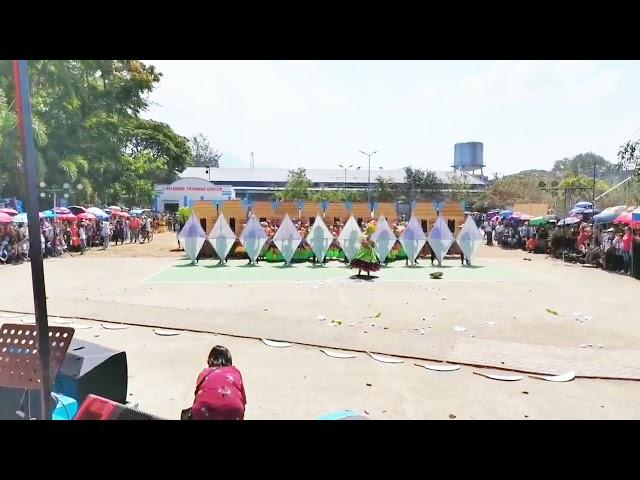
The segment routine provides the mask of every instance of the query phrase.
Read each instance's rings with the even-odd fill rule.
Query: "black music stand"
[[[39,354],[37,324],[5,324],[0,327],[0,387],[19,389],[24,389],[26,395],[29,390],[42,390],[41,380],[42,372]],[[53,381],[56,377],[65,357],[75,330],[69,327],[49,326],[50,367],[50,377]],[[29,410],[27,418],[32,418]]]

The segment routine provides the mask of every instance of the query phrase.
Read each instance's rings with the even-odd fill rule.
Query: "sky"
[[[249,167],[250,152],[254,152],[255,167],[308,168],[337,168],[339,164],[367,167],[367,158],[359,150],[380,152],[372,157],[372,169],[411,166],[436,170],[451,169],[455,142],[478,141],[484,144],[485,175],[503,175],[529,169],[551,169],[555,160],[591,151],[615,163],[619,146],[631,138],[640,138],[640,61],[211,61],[149,60],[164,76],[149,98],[152,104],[145,116],[168,124],[178,133],[189,137],[202,132],[222,154],[221,167]]]

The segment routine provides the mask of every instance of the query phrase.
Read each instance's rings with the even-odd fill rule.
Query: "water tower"
[[[483,169],[485,166],[483,160],[483,143],[479,142],[465,142],[455,144],[454,151],[454,160],[453,169],[463,171],[475,175],[475,172],[479,170],[482,177],[483,175]]]

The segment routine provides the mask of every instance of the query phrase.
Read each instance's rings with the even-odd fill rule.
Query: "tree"
[[[394,182],[392,178],[380,176],[376,178],[376,188],[375,197],[378,202],[387,202],[396,201],[398,194],[398,185]]]
[[[211,146],[207,138],[201,133],[199,133],[190,139],[191,147],[193,154],[193,163],[197,166],[207,166],[209,165],[216,168],[219,167],[219,161],[223,154],[219,152]]]
[[[591,152],[587,152],[576,155],[570,159],[566,158],[555,161],[552,171],[560,174],[563,176],[568,176],[573,177],[583,175],[593,178],[593,168],[595,162],[596,168],[596,175],[599,179],[614,171],[615,165],[609,162],[601,156]]]
[[[152,66],[136,60],[71,60],[59,61],[41,60],[30,62],[30,76],[34,130],[40,179],[51,185],[83,183],[84,188],[71,199],[76,203],[87,201],[94,203],[117,201],[136,195],[148,196],[149,187],[155,182],[174,178],[173,170],[183,168],[191,162],[191,153],[187,139],[175,134],[168,125],[139,117],[148,108],[148,95],[160,80],[161,74]],[[10,140],[0,142],[0,167],[5,174],[0,173],[0,195],[12,194],[23,197],[22,164],[15,122],[15,94],[11,62],[0,62],[0,135]]]
[[[423,200],[433,200],[440,197],[444,186],[438,177],[434,172],[408,166],[404,168],[405,176],[405,182],[398,186],[397,193],[399,201],[409,202]]]
[[[298,168],[297,170],[289,170],[288,181],[283,191],[277,193],[276,197],[281,200],[308,200],[310,195],[309,190],[312,184],[306,174],[306,169],[302,168]]]
[[[633,170],[636,176],[640,178],[640,139],[635,140],[630,140],[621,146],[618,153],[618,168],[623,169]]]

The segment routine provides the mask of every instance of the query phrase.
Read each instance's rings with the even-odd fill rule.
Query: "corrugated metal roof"
[[[206,167],[188,167],[181,173],[180,178],[194,177],[208,180],[209,176],[212,182],[232,185],[236,182],[277,183],[286,183],[289,173],[289,169],[279,168],[211,168],[210,175],[206,173]],[[328,183],[344,183],[345,179],[344,170],[338,169],[306,169],[307,177],[315,184]],[[456,171],[434,171],[440,181],[450,185],[452,178],[464,178],[468,184],[478,186],[485,185],[485,182],[464,172]],[[404,170],[400,169],[386,170],[385,169],[371,170],[371,180],[372,184],[380,176],[391,179],[398,183],[403,183],[405,179]],[[368,171],[362,170],[347,170],[346,183],[366,184],[368,180]]]

